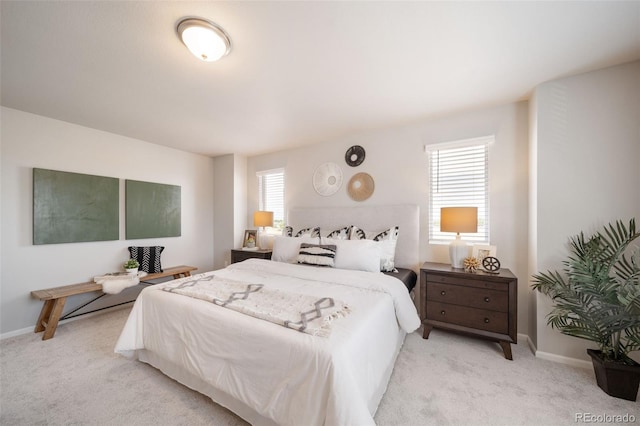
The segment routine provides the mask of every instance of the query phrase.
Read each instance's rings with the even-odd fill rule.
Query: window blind
[[[429,208],[430,212],[429,235],[429,243],[443,243],[452,241],[455,237],[454,233],[440,232],[440,208],[445,207],[458,207],[469,206],[478,208],[478,233],[462,233],[461,238],[466,241],[477,244],[489,244],[489,204],[488,145],[494,140],[492,136],[451,143],[436,145],[432,148],[428,147],[429,184]]]
[[[274,212],[274,228],[279,229],[283,229],[285,222],[284,193],[284,169],[274,169],[270,170],[257,172],[258,181],[259,203],[259,210],[270,211]]]

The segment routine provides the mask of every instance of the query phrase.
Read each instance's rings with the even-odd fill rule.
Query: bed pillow
[[[380,272],[380,244],[372,240],[342,240],[323,238],[321,244],[330,244],[336,246],[336,254],[334,264],[334,268],[356,270],[371,272]]]
[[[332,267],[334,266],[334,261],[336,253],[336,245],[321,245],[317,244],[301,243],[297,259],[297,263],[310,265]]]
[[[345,240],[349,239],[350,234],[352,226],[347,226],[345,227],[344,227],[329,231],[326,236],[323,235],[324,237],[332,239]]]
[[[353,225],[350,235],[350,238],[354,240],[372,240],[379,243],[381,252],[380,257],[380,270],[384,272],[395,272],[395,253],[399,227],[395,226],[381,232],[373,232],[365,231]]]
[[[298,231],[294,234],[292,226],[285,226],[283,232],[283,236],[288,237],[311,237],[320,238],[320,227],[311,227],[302,229]]]
[[[297,261],[297,257],[299,253],[300,246],[302,243],[313,244],[317,244],[320,239],[308,237],[304,238],[296,238],[281,236],[274,236],[273,247],[271,260],[281,262],[290,263],[294,263]]]
[[[128,249],[130,254],[130,258],[139,261],[139,270],[149,273],[156,273],[163,272],[161,265],[161,255],[164,248],[163,246],[154,246],[144,247],[130,246]]]

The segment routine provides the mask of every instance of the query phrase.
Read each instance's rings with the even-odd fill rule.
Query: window
[[[273,211],[274,215],[274,228],[280,230],[284,229],[285,221],[284,194],[284,169],[274,169],[256,173],[258,178],[259,210]]]
[[[489,209],[488,186],[489,182],[488,169],[488,145],[494,141],[493,136],[479,138],[449,143],[427,146],[430,184],[429,191],[429,243],[447,243],[455,239],[455,234],[440,232],[440,208],[445,207],[473,206],[478,208],[478,233],[461,234],[461,238],[466,241],[477,244],[489,244]]]

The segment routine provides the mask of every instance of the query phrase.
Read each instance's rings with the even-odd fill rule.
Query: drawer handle
[[[446,291],[441,291],[440,295],[441,294],[443,296],[447,295],[446,294]]]
[[[445,310],[443,310],[439,313],[443,316],[447,315],[446,314]]]
[[[487,324],[490,322],[489,318],[484,317],[486,318],[484,318],[484,323]]]
[[[484,301],[488,303],[489,301],[490,303],[490,298],[488,297],[486,297],[485,296]]]

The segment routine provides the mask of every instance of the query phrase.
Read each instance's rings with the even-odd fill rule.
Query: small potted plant
[[[139,262],[134,259],[130,259],[126,262],[125,262],[123,266],[126,272],[130,274],[137,274],[139,266]]]
[[[635,402],[640,381],[640,365],[628,356],[630,352],[640,350],[640,249],[634,242],[640,239],[640,232],[636,231],[635,220],[631,219],[627,227],[621,220],[607,226],[587,239],[582,232],[570,239],[570,254],[564,262],[565,268],[562,272],[555,271],[534,275],[533,288],[550,297],[555,307],[548,316],[548,324],[567,335],[589,340],[597,344],[599,349],[587,349],[592,360],[598,385],[609,395]]]

